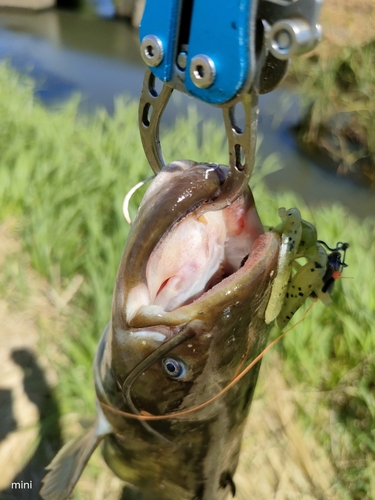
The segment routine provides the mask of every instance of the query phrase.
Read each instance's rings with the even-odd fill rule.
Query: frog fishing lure
[[[345,262],[345,254],[350,244],[338,242],[335,248],[330,248],[323,240],[318,240],[316,228],[310,223],[302,219],[299,210],[295,208],[288,209],[280,208],[278,212],[281,222],[277,227],[269,229],[280,234],[281,241],[278,260],[277,273],[273,283],[270,297],[265,314],[265,323],[270,323],[275,319],[280,329],[284,328],[308,297],[317,297],[326,305],[330,305],[331,301],[330,296],[335,280],[341,275],[343,268],[348,266]],[[300,264],[297,259],[306,258],[305,265]],[[332,252],[327,255],[326,248]]]

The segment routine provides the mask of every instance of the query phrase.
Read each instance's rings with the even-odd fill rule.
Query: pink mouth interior
[[[138,304],[133,304],[133,311],[141,306],[153,305],[159,307],[166,312],[175,310],[181,306],[192,302],[208,290],[228,276],[236,272],[242,265],[251,251],[253,244],[257,237],[263,233],[263,229],[254,206],[246,207],[242,196],[234,203],[222,211],[208,212],[198,218],[196,212],[189,215],[171,229],[153,251],[147,264],[146,273],[147,284],[138,289],[133,298],[137,300]]]

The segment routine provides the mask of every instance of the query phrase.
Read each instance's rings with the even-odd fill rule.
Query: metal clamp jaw
[[[258,95],[273,90],[284,78],[291,57],[311,50],[319,42],[321,31],[318,22],[322,0],[243,0],[239,2],[221,2],[219,8],[216,0],[164,0],[162,10],[157,0],[147,0],[140,28],[141,54],[149,69],[146,73],[140,101],[139,124],[143,146],[150,165],[156,174],[165,165],[159,138],[159,122],[174,88],[203,101],[222,108],[229,148],[229,169],[225,192],[216,208],[221,208],[235,200],[242,192],[248,182],[253,170],[257,129]],[[242,131],[236,123],[235,106],[241,101],[245,112],[246,124]],[[155,78],[161,79],[165,83],[159,95],[155,88]]]
[[[210,205],[210,210],[219,210],[229,205],[241,195],[248,183],[252,173],[254,165],[258,115],[258,86],[254,85],[250,92],[238,98],[236,102],[222,107],[223,116],[229,149],[229,166],[227,178],[221,192],[220,198]],[[139,110],[139,126],[141,138],[146,157],[151,167],[156,174],[166,165],[162,152],[159,135],[159,126],[162,114],[174,89],[165,83],[159,94],[155,87],[155,75],[147,70],[145,76],[141,96]],[[237,123],[235,113],[235,104],[241,100],[245,116],[245,125],[242,130]]]

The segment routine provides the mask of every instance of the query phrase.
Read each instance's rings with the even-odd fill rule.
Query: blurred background
[[[37,499],[43,470],[62,444],[91,424],[95,411],[91,372],[92,358],[100,335],[109,317],[113,283],[128,229],[121,212],[123,198],[130,187],[150,173],[138,136],[137,107],[145,68],[140,55],[137,27],[143,11],[143,1],[121,0],[0,0],[0,467],[0,499]],[[349,241],[345,278],[336,283],[331,308],[318,304],[285,340],[265,358],[246,434],[240,467],[237,474],[238,498],[249,499],[375,499],[375,400],[374,396],[375,296],[373,292],[375,199],[375,5],[373,0],[325,0],[322,15],[324,39],[314,52],[293,62],[288,77],[280,88],[260,98],[259,134],[256,170],[251,183],[263,223],[276,224],[278,206],[298,206],[303,217],[316,225],[320,237],[333,247],[337,241]],[[162,142],[166,159],[190,158],[227,163],[221,112],[175,92],[163,118]],[[95,454],[77,488],[75,499],[129,499],[120,482],[104,467],[99,452]],[[13,481],[33,482],[32,490],[11,490]],[[133,214],[141,197],[141,192],[133,199]]]

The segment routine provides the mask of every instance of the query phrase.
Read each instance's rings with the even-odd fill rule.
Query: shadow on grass
[[[130,486],[124,486],[124,487],[121,493],[121,498],[120,496],[119,500],[153,500],[149,497],[145,497],[140,491],[133,488]]]
[[[12,409],[12,392],[7,389],[0,389],[0,423],[1,421],[0,430],[0,442],[4,440],[8,434],[16,429],[17,425]]]
[[[28,398],[38,408],[40,426],[39,437],[39,443],[33,455],[18,474],[12,480],[12,484],[7,489],[0,491],[0,500],[33,500],[40,499],[39,493],[41,481],[45,474],[45,468],[62,445],[61,431],[59,423],[60,412],[59,407],[47,382],[43,371],[39,365],[33,352],[27,349],[17,349],[12,351],[11,358],[23,371],[23,382],[24,390]],[[2,441],[8,433],[16,429],[16,422],[13,414],[11,394],[4,394],[10,391],[1,391],[1,414],[5,416],[0,425],[1,430],[0,437]],[[31,488],[25,487],[25,483],[31,484]]]

